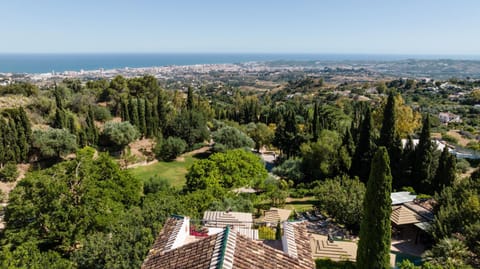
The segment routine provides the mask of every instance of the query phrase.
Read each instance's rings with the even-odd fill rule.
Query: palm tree
[[[448,268],[469,268],[464,266],[466,265],[466,262],[470,255],[470,252],[464,242],[459,240],[455,238],[444,238],[437,243],[432,249],[425,252],[424,255],[424,259],[435,265],[440,265],[444,266]]]

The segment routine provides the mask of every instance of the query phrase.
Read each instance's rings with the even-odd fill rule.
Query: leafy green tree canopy
[[[33,132],[32,139],[32,144],[33,150],[38,152],[39,155],[43,158],[59,158],[74,152],[77,148],[77,144],[75,135],[71,134],[68,130],[64,129],[55,129],[51,128],[45,131],[37,130]]]
[[[139,133],[137,129],[133,125],[128,122],[115,122],[111,121],[106,123],[102,135],[102,137],[104,144],[115,147],[115,148],[122,149],[130,143],[137,139],[139,137]]]
[[[253,186],[267,178],[267,172],[263,164],[258,156],[250,152],[240,149],[236,149],[227,151],[223,153],[216,153],[212,155],[207,159],[196,161],[189,170],[186,176],[187,181],[185,187],[187,191],[193,191],[197,189],[205,189],[213,187],[222,187],[228,189],[235,187]]]
[[[222,151],[239,148],[252,148],[255,144],[253,140],[247,135],[241,131],[236,128],[228,126],[226,126],[212,133],[212,136],[215,143],[214,148],[215,151]]]

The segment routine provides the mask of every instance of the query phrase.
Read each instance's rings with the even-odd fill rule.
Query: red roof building
[[[143,264],[141,269],[177,268],[200,269],[228,269],[232,268],[247,269],[276,269],[280,268],[299,269],[315,268],[311,252],[310,239],[304,222],[283,222],[282,250],[271,247],[259,241],[255,241],[236,232],[228,226],[224,228],[218,233],[196,238],[190,234],[189,217],[175,216],[167,220]]]

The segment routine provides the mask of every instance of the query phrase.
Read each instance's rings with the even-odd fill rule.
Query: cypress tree
[[[405,146],[402,152],[401,159],[400,169],[401,173],[400,180],[396,182],[400,185],[396,187],[400,188],[398,187],[408,186],[412,187],[415,185],[413,180],[412,182],[412,174],[413,164],[415,160],[415,145],[414,145],[412,137],[409,135],[406,142]]]
[[[89,111],[89,124],[91,131],[91,141],[90,141],[92,145],[96,145],[98,143],[99,133],[98,129],[95,124],[94,120],[94,116],[93,111],[91,108]]]
[[[167,103],[168,101],[166,97],[163,92],[164,91],[161,91],[158,96],[157,101],[157,111],[159,128],[164,132],[166,128],[165,129],[167,122],[167,118],[168,108]]]
[[[158,136],[160,131],[159,129],[160,127],[159,122],[158,109],[157,111],[158,103],[158,97],[159,96],[155,97],[152,104],[151,105],[151,112],[152,124],[151,124],[153,132],[152,135],[152,137],[156,137]]]
[[[194,107],[193,96],[193,92],[192,87],[188,87],[187,99],[186,104],[187,110],[191,111]]]
[[[32,133],[31,129],[31,125],[26,113],[22,106],[18,110],[20,121],[25,133],[25,137],[26,137],[28,143],[30,143],[31,139],[31,135]]]
[[[11,118],[9,120],[9,128],[10,134],[7,134],[11,137],[11,141],[9,144],[9,148],[11,148],[13,155],[12,153],[11,160],[12,162],[19,163],[21,160],[21,152],[19,143],[20,139],[19,135],[18,137],[19,132],[17,130],[17,125],[15,121]]]
[[[281,240],[282,238],[282,234],[280,222],[277,222],[276,230],[275,235],[275,240]]]
[[[395,99],[392,91],[388,97],[386,107],[385,105],[383,116],[383,120],[381,129],[380,133],[380,137],[378,145],[386,147],[389,153],[390,158],[391,156],[391,148],[393,147],[396,134],[396,127],[395,122],[396,118],[395,107]]]
[[[318,112],[319,114],[318,102],[315,102],[313,115],[312,128],[313,141],[316,142],[318,139],[318,130],[319,126]]]
[[[358,144],[355,150],[353,158],[352,157],[351,174],[353,176],[358,176],[362,182],[366,182],[368,178],[370,171],[370,165],[371,161],[374,151],[375,145],[373,141],[373,136],[372,131],[373,125],[371,117],[371,112],[369,107],[367,107],[364,118],[362,122],[361,127]]]
[[[130,123],[136,127],[139,128],[139,122],[138,107],[138,103],[136,99],[137,98],[131,98],[129,104],[130,119]]]
[[[70,132],[71,134],[76,135],[77,135],[77,128],[75,119],[75,115],[72,114],[68,114],[67,117],[67,128]]]
[[[64,106],[63,105],[62,96],[60,95],[62,95],[59,89],[58,89],[56,84],[55,83],[54,95],[56,103],[56,107],[61,110],[63,110]]]
[[[401,184],[401,164],[400,166],[402,150],[401,138],[400,138],[396,128],[395,96],[393,92],[390,92],[389,97],[388,95],[387,103],[384,109],[383,120],[381,129],[379,142],[378,145],[386,147],[389,154],[390,161],[392,174],[393,178],[393,185],[395,188],[399,188]]]
[[[435,176],[432,183],[432,187],[435,192],[440,193],[444,187],[452,186],[455,180],[456,176],[456,157],[448,152],[448,147],[445,147],[441,154]]]
[[[147,126],[145,110],[146,110],[145,101],[143,98],[138,98],[137,100],[138,104],[137,105],[138,109],[139,121],[139,129],[142,136],[147,136]]]
[[[4,132],[5,123],[3,118],[0,114],[0,167],[3,167],[3,164],[5,163],[5,159],[4,142],[5,139]]]
[[[430,137],[430,122],[429,115],[427,115],[424,120],[421,133],[418,144],[415,149],[415,160],[413,164],[412,176],[415,182],[414,183],[415,190],[420,193],[433,194],[431,187],[432,178],[433,178],[434,171],[432,171],[433,165],[433,158],[434,147]]]
[[[122,102],[122,117],[123,121],[127,121],[131,122],[130,117],[130,113],[129,104],[128,100],[124,99],[120,102]]]
[[[388,153],[385,147],[380,147],[375,154],[372,160],[370,174],[363,204],[363,216],[360,229],[360,238],[357,251],[357,268],[362,269],[385,269],[390,268],[391,223],[390,219],[391,211],[391,192],[392,178],[389,163]]]
[[[84,143],[86,145],[96,145],[98,141],[98,130],[94,122],[94,118],[93,111],[92,107],[89,107],[85,120],[86,127],[83,134],[80,135],[83,135]]]
[[[300,143],[301,145],[302,140],[298,133],[298,129],[294,112],[289,110],[286,113],[284,117],[280,122],[275,131],[275,135],[273,143],[289,158],[298,154],[299,148]]]
[[[346,149],[350,157],[352,157],[355,151],[355,145],[351,132],[349,128],[347,128],[343,137],[342,142],[342,147],[343,145]]]
[[[53,128],[61,129],[66,128],[67,123],[66,122],[66,116],[64,110],[57,107],[55,114],[55,117],[53,122],[52,125]]]

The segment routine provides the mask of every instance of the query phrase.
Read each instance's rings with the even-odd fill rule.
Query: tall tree
[[[357,147],[356,147],[351,166],[351,176],[358,176],[363,182],[367,181],[370,170],[370,165],[374,151],[375,145],[373,141],[373,126],[371,116],[371,112],[368,106],[365,111],[365,115],[360,128],[361,128]]]
[[[53,128],[62,129],[66,128],[67,125],[66,120],[67,120],[66,117],[65,112],[64,110],[57,107],[55,114],[54,120],[52,126]]]
[[[401,185],[400,183],[401,173],[400,162],[402,151],[402,146],[400,137],[397,131],[396,124],[397,119],[396,110],[396,101],[394,93],[390,91],[387,101],[386,105],[383,112],[383,120],[378,145],[386,147],[388,152],[391,163],[391,168],[393,179],[393,185],[397,188]]]
[[[412,173],[413,165],[415,158],[415,146],[412,137],[409,135],[407,138],[407,140],[403,149],[401,158],[400,163],[400,169],[401,173],[400,180],[397,180],[398,187],[409,186],[411,187],[414,186],[414,181],[412,181]]]
[[[388,97],[386,107],[385,105],[383,116],[383,120],[381,129],[380,133],[380,137],[378,145],[386,147],[388,151],[390,156],[391,148],[393,144],[396,134],[396,127],[395,122],[396,118],[395,107],[395,99],[392,91]]]
[[[380,147],[374,155],[371,165],[370,175],[367,186],[364,202],[364,212],[360,228],[360,239],[357,251],[357,268],[362,269],[385,269],[390,268],[391,222],[390,224],[391,206],[391,190],[392,178],[390,168],[390,163],[387,151],[385,147]]]
[[[139,123],[138,104],[138,100],[137,102],[136,98],[131,98],[129,104],[130,119],[130,123],[134,126],[138,128],[140,124]]]
[[[443,188],[450,186],[452,186],[455,180],[456,176],[456,157],[448,152],[448,147],[445,147],[441,153],[439,161],[435,176],[432,182],[432,187],[435,192],[440,193]]]
[[[315,102],[313,114],[312,130],[313,142],[317,141],[318,137],[318,133],[319,121],[318,117],[319,111],[318,106],[318,102]]]
[[[434,163],[434,155],[433,157],[434,150],[434,146],[431,140],[430,131],[430,119],[428,114],[424,120],[421,133],[418,144],[415,149],[415,161],[413,165],[412,176],[415,182],[414,185],[416,191],[422,193],[432,194],[431,184],[434,173],[433,169]]]
[[[186,104],[187,110],[192,110],[194,107],[193,96],[193,92],[192,87],[188,87],[187,99]]]
[[[299,154],[299,147],[303,140],[303,138],[299,132],[296,120],[295,114],[291,109],[284,114],[283,118],[280,122],[275,131],[275,135],[274,137],[273,144],[279,148],[288,158]]]
[[[146,107],[145,100],[142,98],[138,98],[137,100],[137,104],[139,119],[139,124],[138,128],[142,136],[146,136],[147,134],[147,130],[146,113],[145,115]]]

